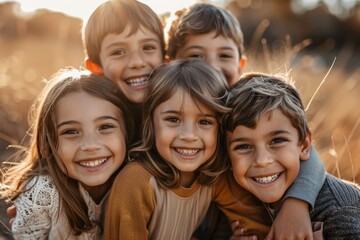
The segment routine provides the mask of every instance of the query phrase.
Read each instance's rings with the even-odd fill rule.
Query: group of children
[[[276,76],[258,73],[242,75],[242,69],[245,63],[242,32],[236,19],[225,10],[208,4],[197,4],[181,14],[172,24],[166,51],[162,24],[158,17],[146,4],[133,0],[110,0],[100,5],[93,13],[85,25],[83,33],[87,70],[65,69],[48,82],[35,105],[29,148],[21,154],[17,164],[4,169],[1,194],[14,202],[17,213],[11,228],[15,239],[205,239],[209,236],[216,240],[217,233],[208,228],[213,214],[219,216],[216,209],[220,209],[232,225],[232,239],[341,239],[357,239],[359,232],[360,189],[326,174],[323,166],[311,144],[311,136],[300,97],[295,88],[285,80]],[[209,211],[211,204],[217,205],[213,213]]]

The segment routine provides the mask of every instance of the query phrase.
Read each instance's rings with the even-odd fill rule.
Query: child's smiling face
[[[122,33],[118,34],[115,33],[109,34],[103,39],[101,46],[100,58],[101,62],[101,68],[104,75],[115,83],[131,102],[142,103],[147,85],[148,76],[154,68],[163,62],[163,58],[162,49],[159,37],[154,33],[147,29],[142,27],[134,33],[130,35],[130,27],[128,27]]]
[[[294,181],[298,174],[300,166],[300,160],[305,160],[309,158],[310,140],[309,134],[303,144],[299,142],[299,135],[297,129],[293,127],[290,121],[278,108],[273,111],[263,114],[260,118],[255,128],[250,128],[240,125],[235,128],[233,132],[227,132],[227,143],[228,153],[232,164],[233,174],[238,184],[247,190],[251,192],[262,201],[268,203],[274,203],[282,198],[285,192]]]
[[[182,90],[177,90],[173,96],[155,108],[154,115],[154,123],[156,147],[162,158],[181,171],[181,186],[188,186],[192,184],[194,179],[195,173],[198,168],[212,157],[216,151],[219,126],[215,113],[200,103],[196,102],[190,95]]]
[[[55,118],[57,128],[58,142],[57,152],[61,159],[66,169],[62,169],[70,177],[80,182],[86,187],[95,187],[106,183],[114,172],[122,165],[125,159],[126,150],[125,137],[125,129],[123,115],[117,107],[108,101],[101,99],[83,92],[77,92],[66,95],[57,102]]]
[[[186,44],[178,50],[176,54],[176,58],[194,58],[202,60],[206,62],[218,71],[222,72],[226,79],[229,85],[232,85],[238,81],[240,77],[242,71],[239,50],[237,46],[233,40],[220,35],[216,36],[216,32],[213,31],[208,33],[188,36]]]

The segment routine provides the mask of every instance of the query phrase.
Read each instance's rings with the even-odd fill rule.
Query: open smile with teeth
[[[141,78],[137,78],[131,79],[126,81],[126,83],[132,87],[143,86],[141,85],[146,85],[148,81],[148,78],[146,77],[139,77]]]
[[[270,176],[262,177],[257,178],[259,177],[255,177],[253,178],[256,182],[265,184],[270,183],[276,180],[280,175],[280,173],[275,174]]]
[[[190,156],[196,155],[200,150],[198,149],[187,149],[179,148],[175,148],[175,151],[183,155]]]
[[[99,159],[91,161],[83,161],[79,162],[80,165],[84,167],[95,167],[99,166],[105,162],[106,162],[108,158],[101,158],[103,159]]]

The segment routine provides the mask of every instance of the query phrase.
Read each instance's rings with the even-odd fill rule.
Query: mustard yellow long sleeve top
[[[104,228],[104,233],[105,239],[121,239],[125,240],[154,239],[158,240],[165,239],[189,240],[202,221],[207,211],[211,201],[215,201],[219,207],[227,216],[229,221],[240,220],[243,226],[248,234],[256,234],[259,239],[264,239],[270,228],[271,221],[263,204],[247,191],[241,191],[238,185],[232,189],[230,185],[236,183],[231,180],[232,174],[228,171],[215,185],[209,186],[204,186],[196,182],[189,188],[179,187],[171,190],[161,188],[157,183],[155,177],[140,164],[133,162],[126,165],[120,172],[115,180],[109,197]],[[236,199],[232,194],[235,189]]]

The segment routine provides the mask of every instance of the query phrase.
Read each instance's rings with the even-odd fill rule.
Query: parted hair
[[[122,123],[125,129],[125,140],[127,145],[132,135],[133,123],[132,119],[126,116],[129,111],[126,97],[119,91],[114,83],[102,76],[93,74],[86,70],[78,70],[74,68],[68,68],[60,70],[49,80],[37,99],[34,103],[29,113],[30,121],[30,128],[28,132],[30,139],[27,147],[21,147],[21,149],[11,160],[2,170],[1,185],[0,196],[12,200],[16,199],[20,193],[29,190],[25,188],[27,182],[37,176],[47,174],[51,177],[58,192],[71,227],[77,235],[94,227],[88,216],[88,208],[80,193],[78,182],[71,178],[66,173],[66,168],[61,159],[57,153],[58,141],[58,136],[56,122],[56,106],[60,99],[69,94],[75,92],[83,92],[112,103],[119,109],[122,115]],[[109,180],[113,181],[113,177]]]
[[[154,69],[150,77],[147,93],[144,100],[144,109],[143,113],[144,121],[142,139],[143,143],[129,150],[130,161],[135,160],[141,162],[155,177],[160,186],[166,189],[174,188],[179,186],[180,178],[180,173],[178,169],[161,157],[156,148],[155,139],[156,139],[154,127],[154,111],[160,104],[168,100],[177,91],[181,90],[188,94],[197,104],[201,104],[214,112],[219,124],[219,132],[217,138],[217,148],[213,156],[196,170],[197,180],[201,184],[212,184],[216,182],[220,174],[228,168],[228,164],[224,159],[224,148],[221,142],[224,136],[221,130],[221,123],[222,117],[228,110],[224,105],[228,89],[226,81],[220,73],[203,62],[195,60],[178,60],[162,65]]]
[[[106,35],[111,34],[120,34],[128,27],[130,27],[129,35],[131,35],[142,27],[143,27],[157,35],[161,44],[163,56],[165,52],[165,44],[164,39],[163,26],[158,16],[150,7],[145,4],[135,0],[108,0],[95,9],[83,27],[82,36],[85,54],[89,59],[100,66],[101,66],[100,56],[101,44]]]
[[[255,128],[261,116],[266,113],[274,111],[276,109],[280,109],[283,114],[290,120],[294,128],[296,128],[299,134],[299,141],[303,142],[310,131],[308,125],[304,108],[300,95],[290,78],[289,78],[284,75],[269,75],[262,73],[248,73],[243,76],[230,90],[226,105],[232,110],[226,114],[224,118],[224,125],[225,131],[233,132],[235,128],[240,125],[250,128]]]
[[[244,52],[244,40],[239,21],[229,12],[222,8],[210,4],[202,3],[193,4],[189,9],[180,10],[176,13],[177,17],[171,24],[168,34],[169,38],[168,43],[167,52],[169,59],[175,59],[177,51],[186,44],[189,38],[193,35],[205,34],[214,31],[216,32],[216,36],[221,36],[232,39],[234,41],[238,48],[240,59]]]

